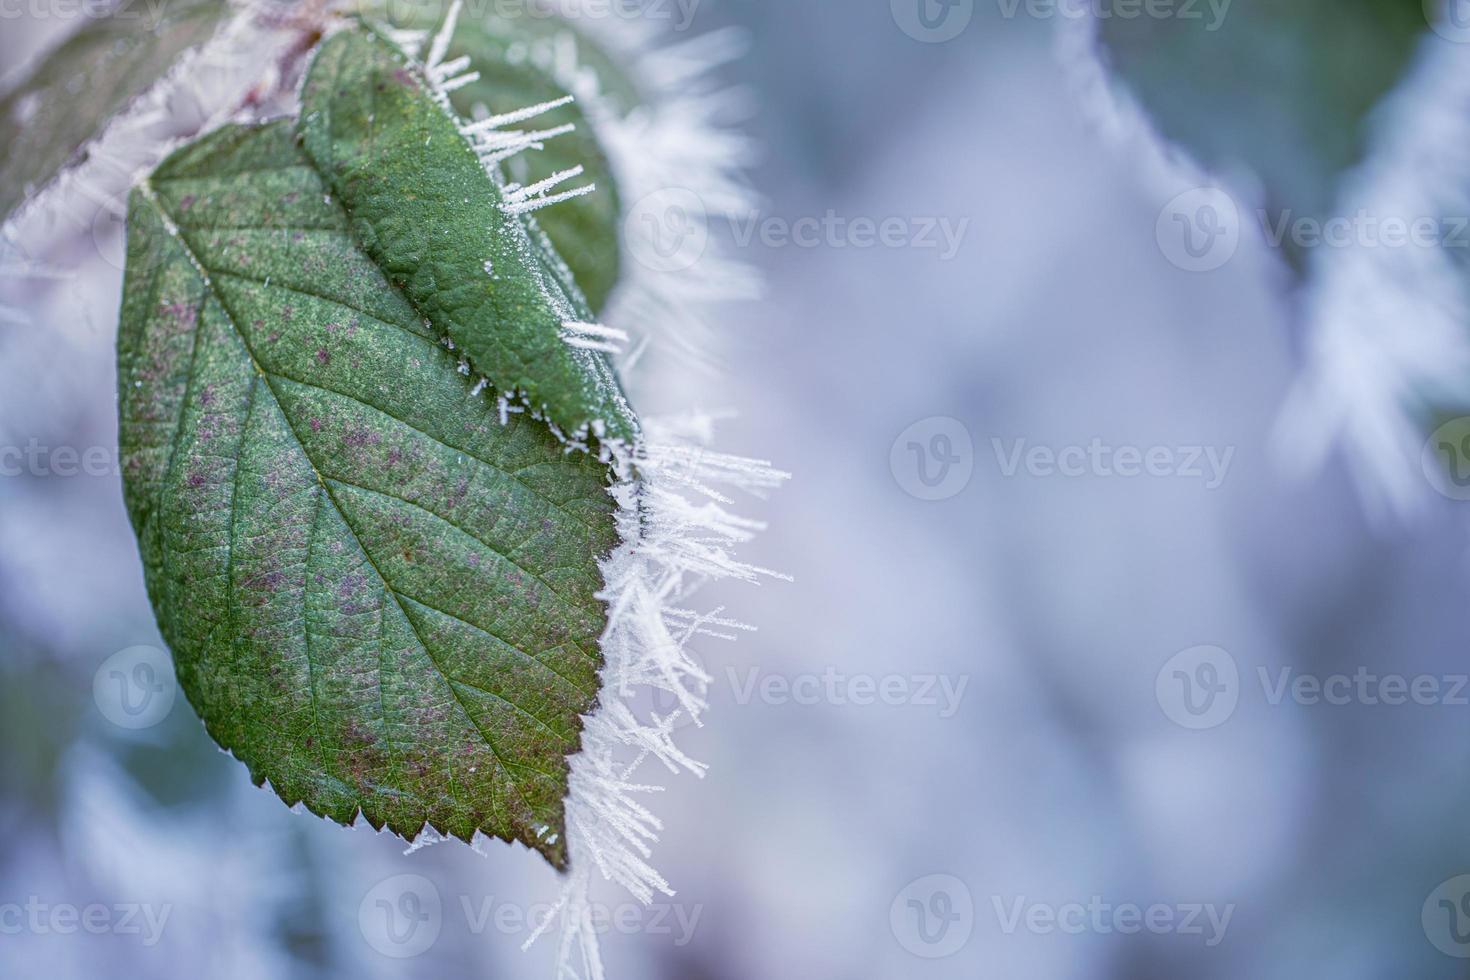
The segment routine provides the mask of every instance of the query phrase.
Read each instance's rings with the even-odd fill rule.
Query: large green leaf
[[[123,0],[105,17],[89,17],[78,31],[38,65],[34,73],[0,101],[0,145],[5,148],[0,160],[0,219],[11,212],[33,188],[38,187],[74,158],[82,146],[102,129],[106,121],[161,78],[184,51],[207,40],[230,11],[226,0],[174,0],[160,5],[143,0]]]
[[[434,101],[424,77],[399,49],[374,32],[352,30],[336,34],[321,45],[302,89],[301,128],[305,150],[345,206],[357,241],[418,310],[466,354],[473,368],[502,391],[521,392],[554,423],[570,433],[590,427],[594,433],[631,443],[637,429],[606,355],[565,343],[563,326],[594,319],[586,300],[532,218],[507,212],[505,196],[459,130],[457,121]]]
[[[1297,218],[1329,216],[1336,200],[1339,176],[1363,157],[1369,112],[1401,78],[1427,25],[1422,0],[1235,0],[1227,5],[1199,3],[1189,16],[1154,17],[1113,13],[1101,21],[1101,38],[1113,67],[1135,93],[1167,138],[1185,146],[1201,163],[1217,171],[1246,169],[1261,179],[1270,210],[1291,210]]]
[[[409,262],[378,266],[352,235],[360,226],[383,247],[403,239],[379,220],[355,224],[285,120],[259,127],[223,129],[172,155],[133,196],[119,350],[121,446],[127,504],[141,547],[149,591],[183,688],[213,735],[286,799],[342,823],[357,815],[408,837],[426,823],[465,840],[477,832],[524,843],[563,866],[567,755],[579,749],[580,717],[596,703],[604,611],[598,562],[616,543],[608,469],[589,453],[569,452],[544,423],[522,413],[500,418],[494,392],[478,392],[417,304],[427,288]],[[404,210],[425,223],[422,247],[466,247],[440,219],[416,210],[423,185],[458,186],[462,211],[483,218],[480,185],[463,174],[422,176],[407,159],[394,159],[385,176],[347,199],[389,208],[396,186]],[[399,124],[430,126],[372,77],[378,139],[407,153],[392,131]],[[488,275],[463,288],[457,255],[434,266],[442,292],[478,292]],[[476,329],[517,329],[517,323],[468,321]],[[525,290],[527,311],[541,308]]]

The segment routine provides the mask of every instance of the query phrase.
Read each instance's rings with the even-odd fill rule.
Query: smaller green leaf
[[[459,129],[459,122],[436,102],[422,73],[397,47],[372,31],[348,30],[335,35],[322,44],[303,85],[300,129],[305,149],[347,211],[357,242],[434,327],[449,336],[473,367],[502,392],[520,392],[566,433],[589,431],[600,437],[633,441],[637,426],[605,355],[569,345],[562,336],[566,324],[592,321],[593,312],[534,220],[507,211],[505,197]]]
[[[574,276],[594,312],[603,309],[619,275],[621,205],[612,168],[581,105],[572,102],[547,112],[536,121],[539,128],[551,128],[571,124],[576,130],[546,142],[542,150],[516,157],[506,165],[510,176],[525,186],[577,165],[584,167],[584,179],[596,185],[595,191],[543,211],[536,217]],[[472,22],[464,22],[456,32],[447,57],[469,56],[480,78],[451,94],[451,102],[462,117],[475,118],[478,110],[487,115],[506,113],[526,106],[550,102],[567,94],[549,75],[524,58],[518,62],[507,60],[507,42]]]
[[[546,103],[570,94],[551,69],[550,58],[566,61],[568,44],[574,47],[578,71],[594,71],[604,102],[621,108],[638,104],[635,90],[606,53],[564,18],[510,13],[516,9],[479,11],[473,4],[461,13],[446,56],[448,62],[466,56],[480,78],[450,93],[451,103],[461,117],[468,119],[511,112],[528,106]],[[593,311],[601,312],[618,280],[621,257],[621,198],[614,172],[598,132],[581,101],[558,107],[537,118],[538,129],[574,125],[574,131],[546,142],[542,150],[516,157],[507,164],[508,176],[526,186],[574,166],[582,166],[595,191],[539,213],[536,218],[572,272]],[[377,4],[364,1],[358,8],[397,27],[437,32],[443,25],[444,5],[397,2]]]

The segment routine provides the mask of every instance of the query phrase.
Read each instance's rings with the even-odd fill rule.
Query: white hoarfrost
[[[1421,450],[1436,411],[1470,411],[1470,258],[1454,219],[1470,215],[1470,65],[1460,45],[1426,35],[1411,71],[1379,108],[1366,160],[1345,177],[1334,207],[1339,215],[1364,215],[1377,221],[1434,222],[1443,236],[1459,235],[1460,241],[1392,248],[1366,238],[1340,247],[1318,249],[1312,254],[1300,314],[1304,340],[1302,372],[1289,394],[1272,438],[1272,454],[1285,471],[1301,477],[1319,471],[1332,451],[1342,451],[1370,515],[1409,517],[1421,510],[1431,490],[1421,471]],[[1147,187],[1167,192],[1217,183],[1202,166],[1160,134],[1132,94],[1112,79],[1098,35],[1098,20],[1090,16],[1060,19],[1055,48],[1075,98],[1102,139],[1137,163]]]
[[[602,564],[609,621],[600,642],[604,661],[599,705],[583,719],[582,751],[570,759],[569,790],[565,803],[569,871],[559,897],[525,946],[559,925],[558,977],[602,980],[604,975],[590,893],[597,876],[614,883],[645,904],[675,891],[650,861],[662,825],[645,801],[661,790],[657,773],[703,775],[706,767],[679,749],[674,733],[686,723],[701,724],[710,680],[692,654],[699,638],[729,639],[748,627],[694,603],[696,591],[708,582],[730,579],[753,583],[777,573],[742,562],[734,552],[762,527],[733,513],[732,493],[762,496],[789,478],[766,463],[712,452],[713,418],[698,414],[675,420],[644,420],[637,445],[600,445],[621,476],[615,490],[621,544]],[[700,76],[733,51],[726,36],[660,50],[641,27],[619,18],[631,36],[606,43],[609,50],[627,59],[642,84],[645,107],[623,113],[603,94],[595,74],[579,65],[575,37],[569,30],[543,48],[518,52],[552,75],[572,96],[459,125],[504,195],[507,214],[526,215],[526,234],[541,234],[529,212],[590,191],[590,186],[558,190],[583,174],[577,166],[525,187],[505,181],[501,164],[572,128],[511,129],[577,97],[611,161],[624,202],[677,187],[704,203],[694,218],[707,236],[707,218],[749,205],[738,175],[748,149],[743,140],[718,128],[718,97],[701,96]],[[623,352],[631,333],[643,340],[688,337],[709,301],[752,295],[753,276],[717,254],[704,256],[694,269],[659,272],[638,263],[640,226],[626,219],[624,275],[608,317],[610,324],[583,322],[566,308],[561,337],[598,371]],[[435,36],[402,31],[391,36],[414,58],[426,42],[425,73],[448,111],[448,93],[476,78],[466,59],[445,62],[460,6],[455,0]],[[542,286],[559,310],[565,298],[553,281]],[[500,395],[500,413],[526,410]],[[412,847],[441,839],[427,830]],[[583,446],[585,432],[570,436],[569,446]],[[570,272],[561,267],[554,278],[569,283]]]
[[[534,0],[542,15],[568,14],[576,27],[509,48],[508,58],[532,63],[574,96],[593,127],[615,177],[623,214],[624,258],[606,316],[637,338],[620,367],[629,372],[649,342],[656,342],[694,362],[707,365],[713,344],[709,313],[714,304],[758,297],[761,282],[750,266],[730,258],[728,244],[715,238],[711,228],[720,218],[745,218],[759,206],[744,174],[754,159],[754,144],[734,126],[749,113],[747,96],[739,90],[719,87],[714,70],[742,54],[746,43],[740,31],[726,28],[672,44],[659,25],[623,16],[609,16],[599,0]],[[581,54],[584,36],[615,60],[639,98],[639,105],[626,107]],[[670,262],[668,252],[676,241],[680,256]]]
[[[30,255],[42,254],[50,242],[95,230],[100,220],[125,216],[128,191],[188,138],[217,127],[239,114],[252,100],[267,100],[277,91],[279,65],[301,36],[301,29],[281,22],[278,9],[262,3],[241,3],[210,40],[184,55],[170,70],[106,123],[100,134],[76,154],[80,162],[64,168],[0,225],[0,242],[24,242]],[[8,270],[15,275],[25,275],[27,268]]]
[[[1343,214],[1364,213],[1379,220],[1438,221],[1445,236],[1458,235],[1461,241],[1432,246],[1385,247],[1364,242],[1316,251],[1304,304],[1306,368],[1289,401],[1276,437],[1276,454],[1300,471],[1314,470],[1333,447],[1340,445],[1374,514],[1410,517],[1421,509],[1431,488],[1421,472],[1420,454],[1435,410],[1470,410],[1470,302],[1464,228],[1454,229],[1452,216],[1470,216],[1470,62],[1459,45],[1429,37],[1412,71],[1388,99],[1367,158],[1346,180],[1337,211]]]
[[[1079,11],[1077,15],[1057,18],[1053,49],[1069,90],[1086,121],[1108,147],[1129,154],[1129,162],[1137,168],[1146,187],[1171,193],[1190,187],[1206,186],[1214,183],[1203,168],[1184,151],[1161,135],[1133,94],[1114,80],[1099,38],[1099,20],[1092,11]]]
[[[571,273],[535,220],[533,211],[591,192],[596,185],[586,185],[562,192],[556,188],[581,176],[585,168],[576,165],[526,187],[506,180],[502,165],[522,153],[542,149],[546,141],[574,130],[573,124],[530,130],[506,128],[524,123],[572,101],[571,95],[469,123],[459,118],[451,104],[449,94],[480,78],[467,57],[445,61],[463,7],[462,0],[453,0],[438,31],[431,38],[422,31],[388,30],[385,35],[411,59],[418,59],[425,43],[429,44],[422,64],[423,75],[438,104],[475,152],[502,197],[501,210],[515,220],[504,223],[503,231],[516,239],[510,244],[527,259],[523,264],[537,279],[540,290],[562,323],[561,335],[589,378],[593,378],[609,404],[628,417],[633,416],[607,354],[622,350],[616,343],[627,336],[623,330],[581,320],[571,294],[577,289]],[[527,403],[522,392],[510,393],[521,408],[546,421],[555,435],[574,449],[589,449],[595,437],[601,460],[621,463],[630,449],[605,437],[605,424],[599,419],[567,433],[546,418],[541,406]],[[487,260],[483,267],[489,276],[497,275],[492,262]],[[487,381],[481,377],[475,391],[482,391]],[[501,412],[504,417],[508,407],[502,393]]]
[[[609,621],[601,643],[605,659],[600,705],[585,721],[582,752],[572,758],[566,816],[571,869],[558,901],[526,945],[560,921],[559,976],[600,980],[603,976],[589,891],[596,874],[623,887],[644,904],[675,892],[649,861],[662,824],[643,801],[663,788],[641,772],[651,765],[702,776],[705,767],[679,749],[673,734],[686,720],[701,725],[710,679],[692,656],[691,644],[699,637],[728,639],[745,626],[722,617],[720,608],[701,610],[691,604],[695,592],[703,583],[729,578],[753,583],[774,573],[739,561],[733,550],[760,530],[760,524],[734,515],[725,490],[761,495],[787,478],[765,463],[708,452],[701,448],[709,429],[707,418],[694,417],[671,424],[645,422],[646,441],[634,456],[638,478],[616,488],[622,544],[603,564]],[[666,713],[659,713],[659,700],[669,703]]]

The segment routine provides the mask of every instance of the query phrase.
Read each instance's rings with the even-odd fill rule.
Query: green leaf
[[[592,310],[601,312],[617,282],[620,266],[621,205],[612,168],[581,105],[573,102],[538,117],[537,127],[552,128],[572,123],[576,130],[548,141],[542,150],[516,157],[507,164],[508,175],[525,186],[577,165],[584,166],[585,180],[597,186],[593,193],[567,201],[538,215],[539,222],[570,267]],[[456,33],[448,57],[469,56],[481,78],[450,95],[453,106],[465,118],[504,113],[557,99],[566,94],[551,77],[526,61],[515,63],[507,60],[506,41],[478,24],[465,22]]]
[[[514,412],[502,424],[493,393],[476,393],[409,293],[388,281],[414,277],[401,266],[385,273],[358,244],[346,211],[284,120],[260,127],[223,129],[175,153],[133,194],[119,347],[120,435],[125,494],[162,633],[174,651],[180,683],[214,737],[287,801],[346,824],[360,811],[374,825],[411,837],[425,824],[465,840],[476,832],[525,843],[563,867],[567,756],[579,750],[580,718],[596,704],[604,611],[598,562],[617,542],[607,468],[589,453],[569,452],[542,421]],[[390,144],[396,113],[382,100],[376,130]],[[408,211],[416,172],[394,170]],[[453,261],[440,266],[439,288],[455,291]],[[381,182],[372,189],[386,207],[394,188]]]
[[[595,434],[631,443],[637,427],[606,355],[568,345],[562,337],[564,323],[592,321],[593,315],[566,268],[531,217],[506,213],[504,195],[459,130],[457,122],[434,101],[423,76],[395,46],[371,31],[344,31],[323,42],[304,83],[300,127],[304,148],[346,209],[357,242],[425,317],[465,353],[473,367],[501,391],[521,392],[554,423],[571,434],[590,426]]]
[[[182,53],[206,41],[230,12],[225,0],[177,0],[161,5],[143,0],[124,0],[106,17],[88,18],[77,32],[38,65],[34,73],[0,101],[0,145],[6,148],[0,160],[0,219],[9,214],[29,194],[73,160],[85,143],[100,132],[106,121],[164,76]]]
[[[613,58],[564,17],[526,14],[524,5],[482,10],[472,3],[460,16],[446,60],[467,56],[481,78],[450,94],[451,104],[464,119],[500,114],[547,102],[569,94],[545,64],[563,43],[574,45],[579,68],[593,73],[606,103],[624,115],[642,102],[637,90]],[[580,163],[597,190],[537,215],[539,222],[570,269],[593,310],[600,313],[618,279],[621,257],[621,202],[612,166],[583,105],[574,102],[538,117],[538,129],[573,124],[576,131],[545,143],[545,149],[518,157],[508,163],[509,176],[525,186]],[[356,7],[365,14],[400,28],[436,31],[442,26],[445,4],[400,0],[361,0]]]
[[[1113,68],[1133,90],[1166,137],[1186,147],[1202,164],[1217,171],[1245,168],[1262,179],[1269,209],[1291,209],[1299,218],[1331,215],[1341,174],[1363,158],[1368,114],[1402,76],[1427,25],[1420,0],[1234,0],[1219,19],[1209,4],[1199,4],[1197,18],[1112,15],[1102,20],[1100,35]]]

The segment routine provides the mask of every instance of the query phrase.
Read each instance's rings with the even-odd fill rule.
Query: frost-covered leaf
[[[133,196],[119,345],[120,437],[127,504],[141,547],[149,591],[183,687],[213,736],[286,800],[345,824],[356,815],[410,837],[425,824],[467,840],[477,831],[533,847],[559,866],[565,863],[564,805],[569,755],[579,748],[580,717],[596,703],[604,611],[598,562],[616,543],[608,468],[589,453],[569,452],[544,423],[523,412],[500,417],[494,392],[479,393],[414,302],[428,284],[406,293],[389,282],[418,279],[409,262],[382,269],[357,245],[345,207],[299,144],[288,120],[221,130],[172,155]],[[396,188],[404,210],[436,229],[412,200],[422,182],[406,161],[393,161],[385,179],[360,184],[351,199],[388,209]],[[387,145],[405,118],[432,130],[388,75],[366,83],[378,106],[373,132]],[[456,284],[459,255],[432,264],[438,290],[479,292]],[[359,225],[382,245],[402,240],[382,220]],[[463,196],[484,192],[460,174]],[[472,197],[462,212],[481,214]]]
[[[461,14],[446,59],[469,57],[479,79],[451,93],[450,99],[457,112],[466,119],[514,111],[525,106],[544,103],[570,94],[558,77],[556,60],[596,75],[598,90],[608,103],[626,112],[639,104],[639,95],[625,73],[607,53],[565,18],[529,15],[526,5],[471,5]],[[594,311],[601,313],[621,271],[621,199],[609,159],[583,104],[575,102],[557,108],[538,118],[538,129],[575,125],[574,131],[547,142],[543,149],[508,161],[509,176],[527,185],[579,164],[585,168],[586,178],[597,190],[538,215],[538,220],[567,264]],[[366,15],[402,28],[435,32],[442,24],[445,5],[365,0],[356,5]]]
[[[1297,216],[1320,217],[1331,212],[1339,175],[1362,157],[1366,140],[1365,124],[1370,111],[1401,78],[1427,25],[1421,0],[1235,0],[1228,4],[1198,4],[1192,17],[1109,16],[1101,20],[1100,36],[1110,62],[1156,122],[1165,137],[1186,147],[1202,164],[1220,172],[1245,167],[1263,181],[1269,208],[1293,210]]]
[[[0,101],[0,211],[0,219],[11,212],[31,190],[55,175],[105,124],[107,120],[165,75],[182,53],[206,41],[230,12],[226,0],[173,0],[161,4],[147,0],[124,0],[106,17],[87,17],[79,30],[39,64],[34,72]]]
[[[538,214],[539,221],[561,256],[568,263],[592,310],[601,312],[618,279],[620,257],[620,203],[615,180],[607,158],[597,141],[595,131],[578,103],[568,103],[537,118],[537,128],[551,128],[571,124],[575,130],[546,142],[542,150],[516,157],[507,163],[508,175],[525,186],[577,165],[585,167],[585,180],[596,185],[595,191]],[[481,78],[450,94],[452,104],[466,118],[510,112],[525,106],[548,102],[566,95],[549,74],[535,66],[529,59],[509,60],[515,37],[496,31],[510,29],[509,23],[464,21],[456,32],[447,57],[468,56]]]
[[[449,112],[437,105],[424,75],[396,47],[374,32],[352,30],[333,35],[319,50],[302,89],[301,129],[304,148],[346,209],[359,244],[434,326],[448,335],[467,356],[472,367],[503,392],[520,392],[568,434],[588,428],[613,440],[632,442],[637,428],[605,354],[565,342],[567,325],[591,322],[594,316],[570,274],[536,224],[491,176]]]

